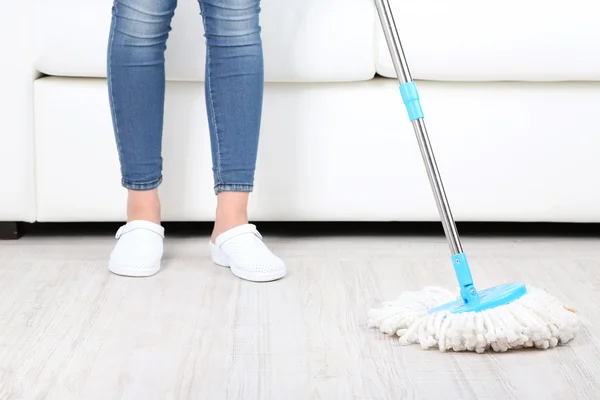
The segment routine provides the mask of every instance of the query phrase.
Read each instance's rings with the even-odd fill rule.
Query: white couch
[[[493,3],[474,0],[391,0],[414,79],[418,80],[426,121],[456,219],[463,221],[549,221],[600,222],[600,186],[596,177],[600,145],[600,29],[597,0],[507,0]],[[439,219],[413,132],[401,100],[390,59],[372,0],[263,0],[261,20],[266,60],[265,104],[256,185],[251,214],[252,220],[371,221],[426,221]],[[0,16],[0,28],[3,39],[0,63],[0,168],[1,174],[0,221],[123,221],[125,192],[121,185],[107,97],[105,63],[112,0],[21,0],[6,3]],[[165,174],[161,189],[165,221],[211,221],[214,207],[208,131],[203,94],[204,42],[197,0],[180,0],[167,53],[167,99],[164,138]]]

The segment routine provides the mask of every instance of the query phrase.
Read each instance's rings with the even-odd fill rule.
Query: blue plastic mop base
[[[443,311],[449,311],[455,314],[469,312],[478,312],[508,304],[518,299],[527,293],[525,284],[518,282],[514,282],[486,289],[478,292],[479,296],[479,301],[474,303],[465,304],[462,299],[457,300],[431,309],[427,312],[430,314]]]

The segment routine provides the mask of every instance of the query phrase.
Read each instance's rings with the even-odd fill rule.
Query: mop
[[[452,262],[459,288],[460,297],[443,288],[427,287],[420,290],[402,293],[396,300],[383,302],[380,307],[370,310],[368,314],[368,326],[391,336],[398,336],[401,345],[418,344],[424,349],[436,348],[442,351],[472,351],[483,353],[487,351],[504,352],[513,349],[533,348],[546,349],[565,344],[572,340],[579,327],[579,319],[575,311],[542,289],[518,282],[505,284],[479,291],[475,287],[466,255],[462,246],[428,136],[417,88],[411,76],[397,31],[389,0],[375,0],[376,7],[400,86],[401,95],[414,129],[450,249]]]

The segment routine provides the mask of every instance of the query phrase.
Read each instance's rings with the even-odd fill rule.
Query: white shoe
[[[118,275],[134,277],[146,277],[154,275],[159,272],[163,253],[164,228],[160,225],[147,221],[138,220],[130,222],[119,228],[116,234],[117,243],[111,254],[109,262],[109,270]]]
[[[255,225],[250,224],[246,224],[234,228],[227,231],[218,236],[215,243],[209,242],[213,262],[224,267],[230,267],[233,274],[242,279],[257,282],[264,282],[276,280],[283,278],[286,274],[286,268],[284,262],[272,253],[262,241],[262,237],[256,229]]]

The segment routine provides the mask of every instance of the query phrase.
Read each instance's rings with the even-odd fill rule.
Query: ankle
[[[248,214],[247,210],[248,198],[248,193],[238,192],[224,192],[219,194],[218,199],[218,203],[214,228],[211,238],[214,243],[217,237],[224,232],[231,229],[248,223]]]
[[[147,191],[135,191],[131,190],[128,192],[127,211],[127,221],[142,220],[160,224],[161,220],[161,207],[157,189]]]
[[[214,243],[219,235],[229,230],[238,226],[248,224],[248,217],[246,212],[242,213],[230,214],[225,214],[220,217],[216,218],[211,238]]]

